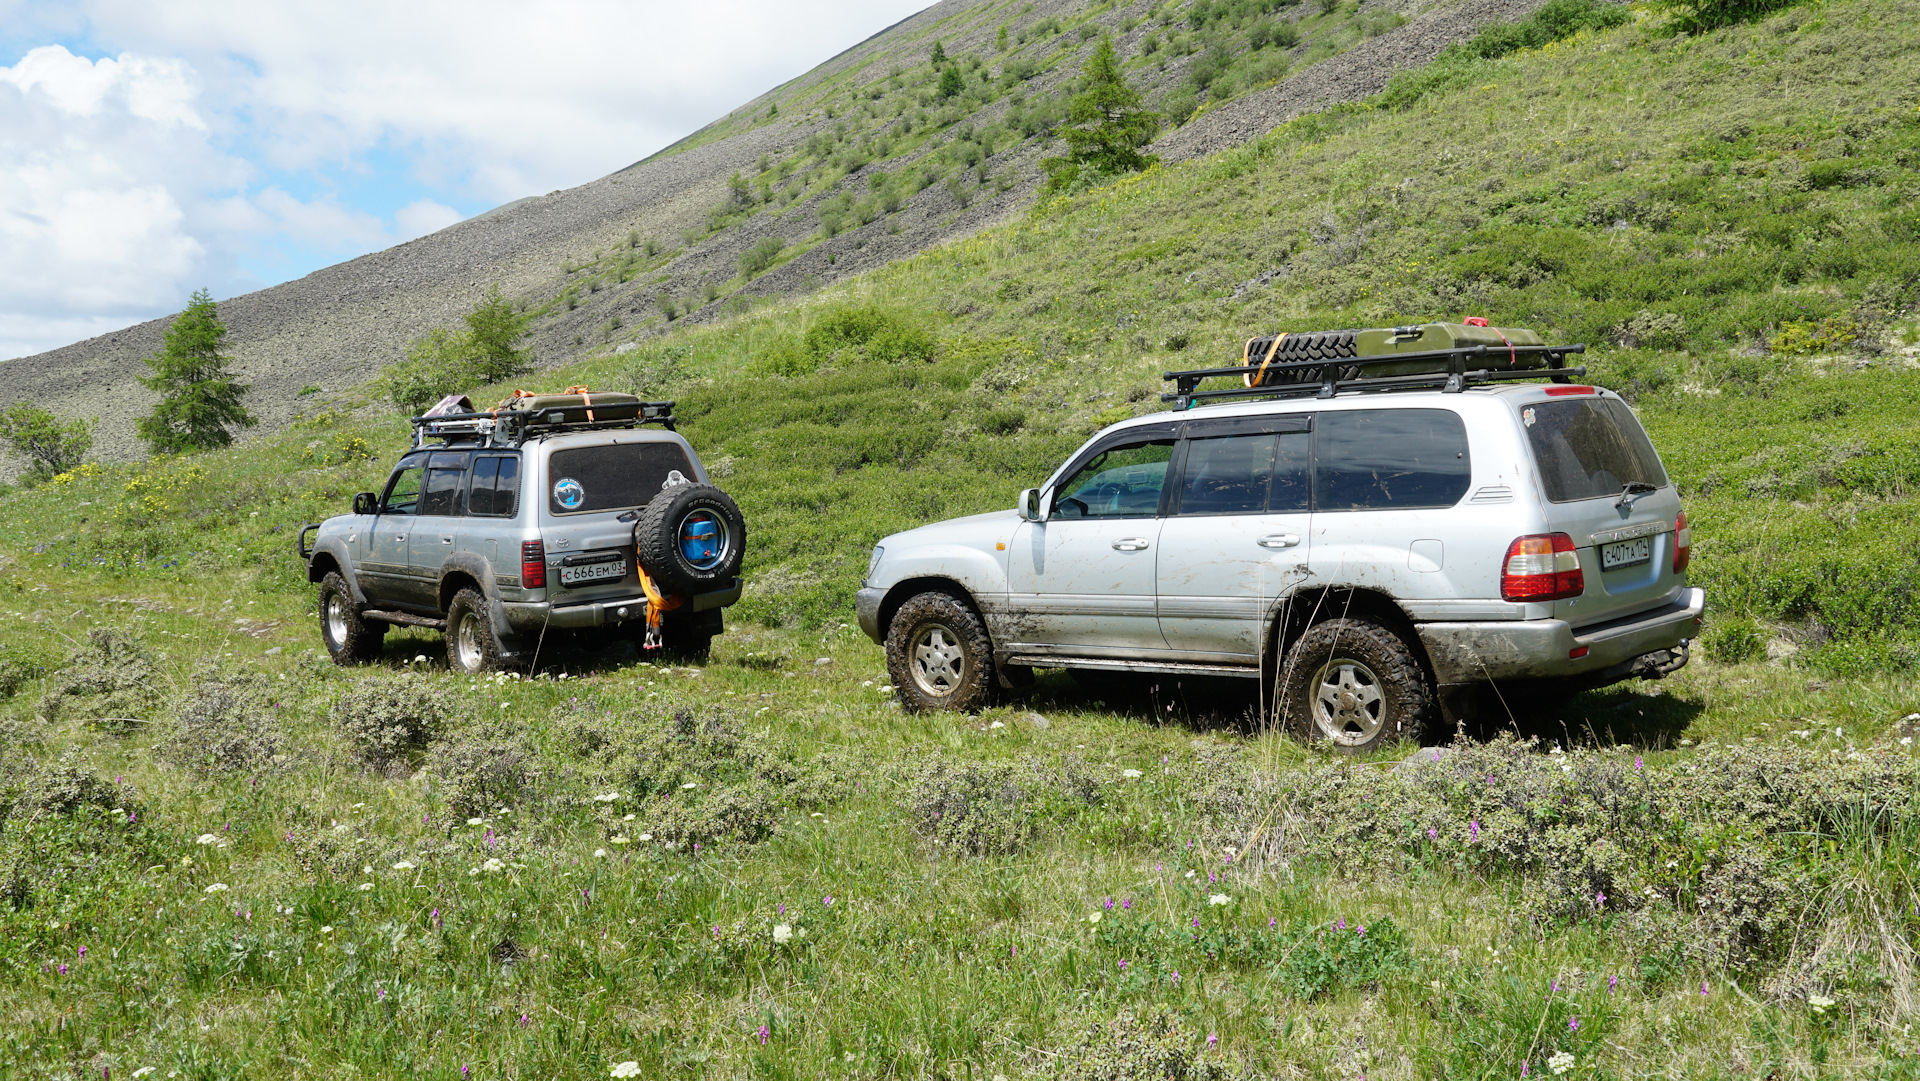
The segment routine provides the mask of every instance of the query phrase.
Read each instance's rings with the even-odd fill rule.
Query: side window
[[[1098,453],[1057,489],[1052,515],[1063,518],[1097,518],[1151,516],[1158,514],[1161,495],[1174,443],[1169,439],[1114,446]]]
[[[1315,442],[1315,509],[1322,511],[1451,507],[1467,493],[1470,475],[1467,437],[1462,419],[1450,410],[1426,409],[1324,411],[1317,416]]]
[[[1307,431],[1282,433],[1278,435],[1272,485],[1270,491],[1268,510],[1273,513],[1304,512],[1311,507],[1311,457],[1312,437]]]
[[[417,512],[424,475],[425,455],[403,460],[390,480],[382,500],[382,513],[395,514],[413,514]]]
[[[514,457],[482,456],[475,460],[468,502],[468,514],[482,516],[511,517],[516,513],[519,459]]]
[[[1267,508],[1268,490],[1272,480],[1278,437],[1272,433],[1191,440],[1189,444],[1183,471],[1178,513],[1182,515],[1241,514],[1263,513]]]
[[[469,455],[465,453],[443,453],[433,453],[429,462],[418,513],[425,515],[450,516],[459,513],[458,496],[465,483]]]

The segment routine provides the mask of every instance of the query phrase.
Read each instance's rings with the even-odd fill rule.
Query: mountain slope
[[[1030,202],[1064,95],[1095,38],[1112,32],[1137,84],[1172,112],[1202,111],[1155,147],[1170,162],[1236,145],[1297,113],[1376,91],[1392,70],[1418,64],[1486,22],[1520,17],[1539,0],[1472,0],[1427,11],[1423,0],[1308,7],[1279,0],[1114,5],[1076,0],[946,0],[894,26],[633,167],[578,187],[516,202],[426,237],[221,303],[238,369],[255,388],[249,402],[268,433],[368,379],[428,329],[450,323],[493,283],[537,313],[531,342],[541,365],[562,363],[606,344],[656,332],[683,312],[705,321],[759,299],[815,289],[1004,219]],[[98,417],[98,453],[111,461],[139,455],[131,421],[151,408],[152,395],[137,384],[141,360],[159,347],[167,320],[157,320],[0,366],[0,401],[33,399],[67,415]],[[927,56],[937,40],[966,75],[961,94],[941,100]],[[769,236],[787,244],[769,272],[750,280],[740,272],[740,254]],[[742,201],[728,184],[736,173],[748,184]]]

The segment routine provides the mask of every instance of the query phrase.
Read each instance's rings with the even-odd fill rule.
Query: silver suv
[[[712,637],[724,632],[721,609],[738,601],[745,527],[734,501],[711,484],[692,446],[672,429],[671,403],[644,403],[631,396],[601,393],[522,397],[503,410],[476,412],[462,399],[415,419],[414,448],[398,461],[382,492],[356,495],[352,513],[301,528],[298,545],[310,581],[317,584],[322,637],[335,662],[348,664],[376,658],[389,626],[424,626],[446,630],[449,666],[469,673],[529,662],[554,632],[624,635],[688,659],[705,659]]]
[[[1474,327],[1394,328],[1412,347],[1369,357],[1353,331],[1324,351],[1275,364],[1265,339],[1250,343],[1247,362],[1235,367],[1177,374],[1181,410],[1127,420],[1097,433],[1015,509],[947,521],[887,537],[876,547],[856,601],[861,629],[885,648],[896,692],[910,709],[977,709],[998,690],[1029,683],[1034,669],[1262,678],[1278,717],[1298,733],[1356,751],[1420,733],[1432,719],[1463,720],[1486,698],[1512,705],[1637,677],[1657,679],[1683,666],[1704,610],[1704,591],[1685,585],[1691,533],[1677,492],[1632,410],[1612,392],[1573,383],[1564,356],[1580,347],[1474,343]],[[1196,391],[1203,379],[1231,373],[1246,384],[1223,391]]]

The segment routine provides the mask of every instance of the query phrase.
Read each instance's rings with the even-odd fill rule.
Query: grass
[[[631,1060],[643,1076],[1160,1076],[1193,1066],[1322,1077],[1508,1077],[1571,1053],[1571,1077],[1912,1076],[1916,921],[1912,639],[1913,238],[1900,232],[1913,176],[1914,84],[1888,45],[1912,37],[1911,3],[1828,3],[1692,39],[1641,24],[1500,58],[1404,101],[1300,119],[1248,148],[1038,207],[1027,219],[870,275],[850,289],[739,315],[548,376],[677,397],[685,431],[751,520],[749,596],[704,668],[664,668],[624,654],[560,650],[534,678],[469,680],[443,672],[437,635],[399,631],[376,667],[336,672],[317,655],[309,591],[291,554],[293,530],[376,484],[404,442],[404,424],[350,393],[320,401],[299,428],[241,449],[78,473],[0,501],[0,1017],[0,1073],[36,1078],[132,1075],[600,1076]],[[905,717],[891,702],[879,652],[849,626],[851,591],[873,541],[899,527],[1005,504],[1102,423],[1156,408],[1160,369],[1223,360],[1251,333],[1472,315],[1591,342],[1595,376],[1631,394],[1689,500],[1699,581],[1731,634],[1672,680],[1600,691],[1509,726],[1570,753],[1514,757],[1512,823],[1403,785],[1389,769],[1410,747],[1343,768],[1264,728],[1232,687],[1080,688],[1060,675],[980,716]],[[358,757],[333,715],[347,690],[408,669],[447,713],[446,727],[383,772]],[[43,719],[68,654],[103,626],[125,631],[153,655],[152,702],[129,722],[90,720],[85,701]],[[1660,791],[1653,826],[1613,829],[1555,799],[1559,762],[1616,788],[1637,756]],[[199,743],[213,679],[261,679],[222,710],[253,743]],[[1569,916],[1567,905],[1577,875],[1604,874],[1612,903]],[[966,805],[993,829],[942,828],[915,809]],[[1366,826],[1387,840],[1329,853],[1310,839]],[[1339,793],[1389,792],[1424,831]],[[691,736],[671,718],[678,708],[732,727]],[[1002,838],[970,856],[936,838]]]

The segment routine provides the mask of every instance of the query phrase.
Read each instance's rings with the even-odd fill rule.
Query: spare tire
[[[634,541],[639,561],[663,593],[686,595],[721,587],[739,574],[746,536],[743,518],[735,502],[723,490],[708,484],[683,484],[665,488],[649,502],[634,527]]]

